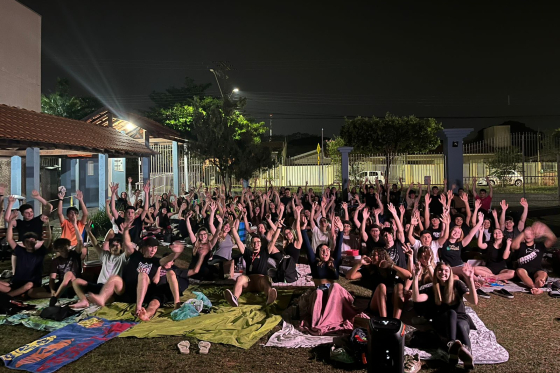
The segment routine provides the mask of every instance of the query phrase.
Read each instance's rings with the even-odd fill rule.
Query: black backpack
[[[284,255],[282,259],[279,262],[277,266],[275,275],[271,276],[274,282],[278,282],[291,283],[296,282],[299,276],[298,271],[297,273],[296,263],[292,257],[288,255]]]

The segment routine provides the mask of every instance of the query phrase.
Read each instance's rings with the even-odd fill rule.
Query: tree
[[[145,113],[146,116],[162,124],[162,116],[163,110],[167,110],[177,106],[181,106],[190,105],[195,97],[203,97],[206,90],[210,88],[212,83],[198,84],[195,83],[194,79],[185,76],[185,80],[183,86],[177,88],[173,86],[168,88],[163,91],[153,91],[149,94],[149,98],[154,102],[155,106]]]
[[[334,176],[335,180],[342,180],[341,169],[341,154],[338,150],[339,147],[344,147],[345,143],[343,138],[336,136],[332,139],[326,141],[326,151],[327,155],[331,160],[331,164],[334,168]]]
[[[267,129],[264,122],[252,122],[239,113],[239,102],[234,102],[226,98],[222,100],[208,97],[201,99],[195,97],[190,105],[177,105],[169,109],[161,109],[162,123],[180,132],[183,137],[189,140],[189,150],[202,158],[207,160],[217,168],[227,188],[233,175],[248,179],[259,169],[265,169],[273,166],[270,149],[262,144],[262,139]]]
[[[70,94],[70,83],[68,79],[58,78],[57,80],[55,92],[48,95],[41,95],[41,112],[62,117],[79,120],[94,112],[103,106],[101,102],[97,99],[92,97],[75,97]]]
[[[508,182],[510,177],[511,171],[519,171],[519,164],[521,161],[522,156],[519,148],[513,147],[507,147],[495,151],[493,157],[486,160],[486,164],[489,169],[489,175],[497,178],[503,186],[505,182]]]
[[[441,143],[436,133],[443,130],[442,124],[431,118],[418,118],[414,116],[408,116],[400,117],[387,113],[384,118],[364,118],[346,119],[341,131],[341,136],[346,144],[353,147],[358,152],[374,154],[381,154],[385,157],[386,169],[386,179],[388,180],[391,163],[397,154],[407,152],[412,153],[429,151],[434,149]]]

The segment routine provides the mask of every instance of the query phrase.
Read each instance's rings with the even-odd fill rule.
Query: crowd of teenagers
[[[35,191],[32,197],[43,204],[42,214],[37,216],[30,204],[22,204],[17,211],[12,209],[16,198],[9,196],[4,216],[7,226],[6,239],[12,250],[12,277],[10,282],[0,282],[0,291],[14,297],[49,298],[54,305],[60,296],[77,295],[79,300],[73,307],[82,308],[91,304],[104,305],[113,300],[135,303],[137,316],[142,320],[149,320],[158,308],[169,302],[180,307],[180,297],[191,280],[235,279],[233,288],[224,290],[224,298],[235,308],[243,291],[264,293],[268,305],[276,300],[277,292],[273,285],[274,269],[289,262],[309,264],[315,288],[307,302],[325,305],[331,297],[348,300],[353,297],[337,282],[340,276],[359,281],[373,291],[368,312],[384,317],[400,318],[406,304],[410,304],[418,316],[430,321],[447,346],[452,364],[460,358],[468,369],[473,361],[468,331],[474,326],[465,310],[464,299],[473,304],[491,295],[480,289],[483,284],[518,279],[531,294],[541,294],[548,275],[542,267],[543,255],[557,242],[554,233],[540,221],[526,227],[528,202],[521,198],[522,212],[517,220],[508,214],[508,202],[493,203],[492,184],[487,182],[489,190],[478,189],[474,178],[471,190],[453,187],[440,190],[438,186],[410,184],[405,191],[401,182],[392,185],[366,182],[351,188],[346,198],[335,186],[318,193],[308,186],[295,188],[268,186],[260,189],[249,186],[234,195],[223,188],[193,188],[178,197],[171,192],[155,196],[148,183],[140,190],[133,190],[130,177],[128,191],[119,191],[119,184],[109,186],[111,198],[106,201],[106,211],[112,226],[101,245],[93,234],[81,191],[75,193],[81,209],[69,207],[63,215],[64,189],[59,190],[57,212],[63,234],[52,243],[48,217],[53,207]],[[88,253],[84,240],[98,253],[102,266],[99,278],[93,283],[82,280],[82,262]],[[183,251],[186,243],[192,245],[192,258],[187,269],[176,267],[175,261]],[[50,282],[42,285],[43,259],[52,249],[56,253],[50,268]],[[312,314],[302,325],[310,330],[320,326]],[[169,252],[157,257],[158,248],[166,240]],[[494,295],[511,298],[512,294],[505,290],[495,290]]]

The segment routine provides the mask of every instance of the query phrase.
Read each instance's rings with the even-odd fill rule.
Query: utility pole
[[[273,135],[272,126],[272,120],[273,114],[270,114],[269,125],[269,143],[272,139],[272,133]]]

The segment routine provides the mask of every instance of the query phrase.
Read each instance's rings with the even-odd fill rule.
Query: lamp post
[[[222,99],[224,97],[219,81],[215,70],[213,69],[209,69],[209,71],[213,73],[215,77]]]

